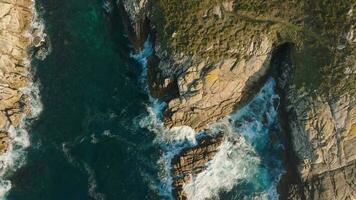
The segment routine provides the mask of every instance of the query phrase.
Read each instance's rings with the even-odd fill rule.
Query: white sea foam
[[[19,89],[27,98],[26,101],[30,108],[30,112],[27,112],[22,115],[18,126],[15,127],[11,125],[7,127],[8,137],[9,135],[10,140],[7,152],[0,156],[0,199],[5,199],[12,185],[10,180],[5,180],[19,168],[25,164],[26,158],[26,148],[30,146],[30,141],[29,136],[27,131],[32,121],[38,117],[42,110],[42,105],[39,94],[39,82],[30,82],[27,87]],[[35,13],[34,0],[31,9],[34,14],[34,19],[29,29],[25,34],[25,37],[28,37],[32,42],[33,38],[32,33],[36,27],[43,34],[44,26],[39,19],[36,12]],[[30,58],[25,58],[21,64],[30,70],[30,65],[31,61]],[[33,80],[33,77],[31,73],[26,74],[30,80]]]
[[[9,126],[7,131],[9,136],[10,140],[8,151],[0,156],[0,199],[6,199],[6,194],[11,188],[11,183],[9,180],[5,180],[8,174],[9,175],[25,164],[26,158],[26,148],[30,146],[29,136],[27,131],[29,127],[31,121],[37,117],[40,113],[42,109],[42,105],[40,100],[38,84],[32,84],[28,87],[22,89],[22,92],[29,97],[29,105],[32,111],[26,115],[22,116],[20,123],[17,127]]]
[[[12,186],[10,181],[8,180],[0,180],[0,199],[5,199],[5,196],[9,190],[10,190]]]
[[[281,164],[278,164],[278,160],[273,162],[277,162],[272,174],[268,168],[266,161],[262,161],[262,157],[269,156],[269,136],[270,130],[275,124],[277,115],[275,102],[278,98],[274,91],[275,82],[271,78],[258,94],[248,105],[229,116],[217,122],[210,124],[206,133],[196,133],[193,129],[188,126],[175,127],[169,130],[164,125],[162,121],[162,112],[166,105],[151,97],[147,109],[148,114],[141,119],[140,125],[155,133],[156,137],[154,142],[160,146],[163,152],[158,162],[160,169],[159,177],[161,181],[159,185],[154,187],[164,199],[173,199],[172,194],[172,187],[173,179],[171,175],[171,160],[185,148],[195,146],[198,138],[205,134],[215,135],[221,132],[225,133],[225,138],[216,155],[206,165],[206,169],[195,177],[188,183],[183,188],[189,199],[193,200],[214,199],[218,199],[221,192],[228,192],[238,185],[247,183],[252,185],[252,191],[245,194],[239,194],[239,199],[278,199],[278,194],[276,188],[282,172]],[[149,96],[147,85],[147,58],[152,52],[152,44],[146,41],[142,52],[131,56],[141,63],[142,70],[140,78],[140,83],[144,85],[145,90]],[[272,145],[276,148],[280,148],[282,144],[279,143]]]
[[[51,53],[52,49],[50,41],[48,36],[45,32],[45,25],[44,21],[39,15],[36,11],[34,7],[35,3],[35,1],[33,1],[33,5],[32,9],[34,14],[32,22],[29,28],[25,34],[25,35],[31,42],[32,47],[36,47],[41,49],[33,56],[38,59],[43,60]],[[31,61],[28,58],[27,62],[29,65]],[[46,44],[46,45],[43,44],[47,43]]]
[[[218,199],[220,193],[224,191],[228,192],[239,184],[249,183],[254,186],[255,191],[245,194],[241,194],[241,199],[278,199],[278,194],[276,188],[279,178],[282,173],[282,166],[278,165],[276,170],[278,174],[271,174],[265,163],[262,163],[261,158],[268,154],[269,138],[270,128],[275,125],[277,114],[274,102],[279,97],[274,94],[274,81],[270,79],[256,97],[247,105],[243,108],[229,116],[215,123],[210,124],[207,133],[197,133],[191,128],[187,126],[175,127],[169,130],[165,128],[160,116],[163,106],[156,102],[147,107],[148,115],[141,120],[141,126],[145,127],[156,134],[155,143],[159,145],[163,151],[158,163],[161,169],[159,175],[162,183],[157,187],[159,192],[164,198],[173,199],[172,192],[171,159],[185,148],[195,146],[199,137],[204,134],[209,134],[213,135],[222,132],[225,134],[225,138],[217,153],[210,162],[208,162],[204,171],[200,173],[184,186],[188,199],[198,200],[202,199]],[[281,144],[275,144],[276,148]]]
[[[68,162],[74,166],[78,166],[79,165],[73,157],[70,152],[70,145],[67,143],[62,143],[62,150],[64,154],[64,155]]]
[[[104,200],[105,198],[104,194],[101,193],[97,191],[97,185],[95,173],[93,169],[86,163],[82,163],[84,164],[84,168],[88,175],[88,180],[89,196],[94,199],[97,200]]]
[[[110,13],[112,12],[114,8],[113,1],[109,0],[103,0],[103,4],[102,6],[106,13]]]
[[[147,77],[148,68],[147,67],[147,58],[152,55],[153,50],[153,46],[148,37],[144,44],[143,50],[135,54],[131,54],[132,59],[133,58],[140,63],[141,69],[140,68],[141,72],[139,79],[139,82],[140,84],[143,88],[146,93],[149,94],[148,90]]]
[[[62,150],[64,154],[65,157],[70,164],[77,168],[81,169],[87,173],[88,181],[88,193],[90,197],[96,200],[103,200],[105,199],[105,195],[99,192],[98,191],[98,190],[95,171],[90,167],[90,165],[83,161],[79,159],[75,159],[72,155],[71,152],[71,148],[82,141],[83,138],[79,137],[78,138],[73,141],[75,142],[69,143],[62,143]]]
[[[113,136],[110,130],[108,129],[109,130],[104,130],[102,134],[105,136],[109,137],[113,137]]]
[[[91,134],[90,137],[91,138],[90,142],[93,144],[97,144],[99,142],[98,139],[95,134]]]
[[[160,195],[166,199],[173,199],[172,192],[172,187],[173,179],[171,175],[171,161],[175,155],[176,155],[185,148],[196,145],[197,134],[192,128],[188,126],[174,127],[171,129],[167,129],[164,125],[161,114],[165,104],[156,100],[151,102],[151,106],[148,105],[147,108],[148,115],[144,116],[140,121],[140,126],[149,130],[155,134],[155,138],[154,143],[160,146],[163,151],[161,156],[157,163],[160,170],[158,175],[160,179],[160,183],[153,187]]]
[[[251,184],[255,191],[249,194],[240,194],[240,199],[278,199],[278,195],[276,190],[276,186],[282,173],[282,169],[281,165],[277,165],[278,171],[276,174],[270,172],[266,163],[261,163],[261,157],[269,156],[269,130],[275,125],[277,113],[272,103],[277,97],[274,93],[274,81],[270,79],[257,96],[245,107],[223,120],[210,125],[210,131],[215,132],[224,132],[226,137],[213,159],[207,163],[207,168],[201,173],[200,173],[184,186],[184,191],[186,192],[188,199],[200,200],[209,199],[218,199],[221,192],[225,191],[229,191],[239,184]]]
[[[220,147],[217,153],[208,165],[208,168],[201,173],[190,182],[184,186],[184,191],[186,192],[188,199],[201,200],[215,198],[217,198],[220,191],[223,190],[228,191],[232,189],[235,184],[246,179],[250,179],[257,175],[259,170],[257,166],[259,165],[260,159],[249,144],[244,141],[243,137],[236,137],[229,140],[225,140]]]

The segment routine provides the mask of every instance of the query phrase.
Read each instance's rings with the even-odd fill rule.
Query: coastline
[[[0,2],[0,26],[2,30],[0,37],[0,43],[4,44],[0,50],[1,54],[0,61],[0,79],[1,83],[0,88],[1,92],[0,115],[0,128],[2,136],[1,141],[1,152],[0,159],[1,163],[0,172],[0,197],[5,199],[7,193],[11,188],[11,183],[8,179],[11,174],[23,165],[26,161],[26,148],[30,146],[30,141],[28,133],[31,123],[40,113],[42,109],[39,94],[39,82],[34,80],[35,71],[31,66],[33,48],[39,47],[45,42],[44,26],[39,20],[36,11],[34,0],[27,0],[20,3],[6,2]]]
[[[163,197],[182,199],[209,199],[213,196],[230,199],[231,195],[238,199],[253,195],[270,199],[334,199],[351,198],[356,195],[350,182],[354,182],[355,152],[355,92],[349,88],[354,84],[355,39],[353,26],[348,28],[355,5],[351,8],[350,20],[344,23],[342,17],[328,21],[328,17],[350,10],[348,6],[321,7],[317,18],[308,19],[314,16],[314,6],[305,1],[305,9],[286,3],[276,5],[271,2],[262,5],[257,3],[247,10],[244,5],[251,6],[249,1],[222,1],[212,6],[208,0],[195,7],[189,3],[156,1],[157,5],[148,0],[126,1],[128,5],[119,7],[124,15],[123,19],[133,52],[130,57],[136,59],[141,65],[140,83],[144,91],[143,98],[139,103],[145,102],[148,116],[144,116],[137,124],[154,135],[154,141],[148,143],[160,150],[158,161],[150,164],[158,168],[158,180],[148,186],[154,193]],[[31,165],[33,157],[37,159],[40,155],[32,152],[33,148],[25,149],[30,146],[29,128],[32,135],[43,135],[53,128],[50,124],[41,132],[37,132],[37,126],[31,126],[42,109],[39,93],[39,82],[34,81],[36,73],[43,81],[42,100],[47,109],[40,117],[57,124],[59,118],[66,118],[67,110],[60,117],[57,109],[64,110],[69,106],[57,107],[58,103],[63,101],[61,94],[45,100],[48,95],[43,91],[49,84],[41,74],[50,74],[49,80],[58,75],[55,69],[52,74],[48,70],[53,69],[51,64],[47,64],[53,57],[41,64],[37,73],[30,58],[44,59],[51,45],[43,32],[44,27],[39,20],[32,3],[29,11],[22,0],[21,5],[8,3],[0,9],[0,30],[10,30],[10,34],[0,37],[0,54],[0,103],[1,147],[3,153],[0,157],[0,199],[6,198],[7,191],[11,189],[11,180],[15,186],[8,198],[20,187],[16,181],[16,174]],[[57,50],[81,52],[83,46],[105,44],[99,48],[90,48],[91,57],[101,65],[107,58],[117,58],[114,49],[103,51],[113,42],[95,43],[101,34],[103,29],[92,31],[85,45],[77,38],[67,41],[65,31],[75,35],[87,33],[93,22],[103,22],[90,7],[82,11],[88,24],[82,23],[81,18],[66,29],[45,17],[51,28],[55,27],[53,40]],[[89,179],[88,191],[91,198],[101,193],[100,180],[96,188],[95,176],[102,177],[89,162],[83,164],[83,168]],[[266,79],[272,76],[276,85],[265,97],[243,109]],[[84,5],[78,3],[78,8],[65,4],[63,11],[51,16],[68,24],[74,18],[62,14],[75,13]],[[208,137],[212,127],[232,134],[221,144]],[[66,76],[53,84],[57,86],[83,75],[90,64],[91,59],[81,65],[74,77]],[[66,57],[56,51],[56,60],[70,61],[74,65],[84,60],[80,55],[88,55],[86,51]],[[53,141],[53,135],[49,134],[48,141],[41,143],[41,149],[52,158],[52,166],[57,166],[58,160],[42,147]],[[87,73],[101,77],[104,82],[111,77],[110,73],[101,73],[101,67]],[[31,195],[37,187],[40,196],[42,188],[30,183],[20,175],[21,183],[33,186],[28,191]],[[101,105],[106,96],[99,97],[97,91],[84,90],[101,100],[93,104]],[[122,68],[109,67],[116,72],[112,79],[116,85],[125,85],[115,81]],[[274,52],[286,44],[292,44],[295,48],[285,50],[280,54]],[[62,2],[46,1],[51,9],[57,9]],[[49,87],[48,92],[73,90],[73,85],[64,89]],[[335,32],[330,32],[328,24],[343,24],[343,28],[335,27]],[[71,83],[79,86],[78,91],[87,84],[80,79]],[[93,144],[99,141],[99,132],[90,135]],[[64,122],[62,128],[82,125],[81,120],[69,125]],[[43,177],[52,177],[51,172],[57,171],[60,176],[63,171],[50,169]],[[80,186],[63,181],[68,189]],[[108,62],[108,66],[122,65],[120,61]],[[109,93],[109,87],[101,87],[103,95]],[[314,42],[315,36],[321,40],[330,40],[330,42]],[[47,115],[56,118],[43,117],[54,107],[53,112]],[[322,80],[321,85],[313,80],[318,77]],[[122,26],[114,31],[121,35]],[[54,65],[59,69],[68,63]],[[79,94],[78,103],[73,108],[82,104]],[[240,181],[250,184],[241,187]],[[290,8],[297,12],[285,13]],[[32,174],[31,179],[37,181],[36,175]],[[25,162],[25,166],[12,175]],[[77,176],[75,171],[67,176]],[[50,9],[46,9],[46,13],[53,13]],[[100,8],[96,1],[94,8]],[[161,13],[163,18],[155,19]],[[115,104],[109,100],[106,105]],[[63,47],[78,42],[77,45]],[[329,57],[328,62],[321,57]],[[117,173],[109,172],[110,177]],[[87,80],[91,84],[90,75]],[[72,33],[73,27],[78,28]],[[60,188],[56,183],[53,187]],[[132,95],[132,100],[138,96]],[[36,143],[36,137],[31,142]],[[99,86],[94,82],[93,87]]]
[[[153,56],[148,59],[148,86],[153,97],[169,102],[164,114],[164,124],[168,127],[183,125],[189,125],[196,130],[200,129],[202,124],[217,120],[230,112],[230,105],[235,104],[234,110],[240,107],[241,98],[233,96],[229,99],[219,98],[218,102],[226,104],[221,107],[213,107],[211,103],[217,100],[209,92],[226,95],[229,91],[218,83],[224,80],[224,75],[234,74],[234,78],[228,81],[233,82],[241,77],[235,75],[242,74],[242,79],[248,77],[253,81],[252,85],[258,86],[255,81],[263,75],[271,75],[277,78],[278,85],[285,85],[276,89],[281,99],[279,118],[283,132],[282,139],[286,149],[282,153],[286,174],[279,180],[278,189],[280,199],[301,199],[312,198],[321,199],[353,197],[356,193],[348,183],[355,179],[351,177],[343,177],[342,174],[351,174],[350,168],[355,165],[354,158],[355,128],[355,90],[351,87],[354,82],[355,29],[352,23],[353,12],[355,5],[348,2],[338,5],[321,6],[320,16],[314,12],[315,5],[321,5],[322,1],[317,1],[313,4],[306,2],[305,7],[288,2],[281,4],[270,2],[265,5],[258,4],[251,6],[249,1],[230,1],[215,5],[200,3],[182,6],[179,1],[169,4],[160,2],[156,4],[148,0],[122,1],[118,3],[128,4],[122,7],[126,17],[122,22],[130,28],[129,37],[136,51],[141,49],[137,37],[142,37],[142,34],[136,34],[135,29],[142,33],[141,21],[147,18],[152,20],[150,30],[158,34]],[[245,72],[258,62],[251,62],[254,56],[265,56],[286,43],[294,46],[292,54],[293,68],[286,77],[283,72],[270,72],[271,68],[261,67],[257,73],[233,73],[234,69],[241,67]],[[218,112],[218,117],[208,112],[204,114],[202,111]],[[330,25],[340,24],[331,32]],[[236,63],[229,53],[241,62]],[[230,70],[220,70],[227,65]],[[335,14],[343,17],[332,18]],[[232,31],[232,36],[224,35]],[[209,82],[213,82],[213,86],[209,88]],[[271,65],[266,58],[266,65]],[[231,104],[230,99],[236,100]],[[171,94],[175,95],[172,101]],[[194,22],[189,21],[194,17]],[[242,6],[248,6],[248,10]]]
[[[169,174],[163,179],[168,179],[166,189],[171,189],[170,194],[173,199],[188,199],[183,188],[186,184],[190,182],[191,178],[202,172],[207,165],[214,160],[215,154],[219,152],[221,148],[221,143],[225,140],[222,134],[213,135],[205,134],[198,135],[207,130],[200,127],[195,129],[196,133],[195,139],[200,142],[193,145],[188,145],[181,149],[173,151],[169,150],[163,154],[163,159],[166,166],[164,171]],[[146,74],[148,91],[149,95],[156,99],[167,103],[173,99],[179,97],[178,86],[171,83],[177,83],[175,79],[169,76],[167,84],[167,78],[162,78],[160,73],[157,69],[161,61],[159,56],[162,52],[160,47],[155,46],[156,40],[156,34],[154,25],[150,24],[148,16],[143,15],[134,21],[130,18],[130,14],[123,4],[119,3],[118,6],[123,14],[121,16],[129,39],[133,45],[133,51],[138,52],[143,51],[145,41],[149,41],[153,47],[151,55],[146,58]],[[231,114],[236,113],[242,108],[247,106],[251,100],[255,98],[268,81],[273,71],[272,67],[268,67],[262,75],[255,80],[255,84],[251,87],[251,91],[246,92],[234,108]],[[163,113],[163,120],[161,126],[165,128],[167,134],[180,124],[166,124],[170,114],[167,110]],[[278,181],[284,173],[280,173],[277,184],[274,180],[268,194],[275,198],[279,195],[279,185],[282,181]],[[212,124],[218,124],[220,120],[206,124],[209,126]],[[271,53],[267,61],[271,58],[275,48],[272,48]],[[273,186],[278,191],[278,195],[273,192]],[[192,158],[199,158],[191,163]],[[228,117],[228,114],[222,118]],[[138,29],[138,33],[134,32]],[[159,134],[155,137],[160,137]],[[171,141],[174,145],[174,140]],[[224,154],[224,151],[219,153]]]

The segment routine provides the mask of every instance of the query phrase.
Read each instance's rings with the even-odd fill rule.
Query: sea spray
[[[141,73],[139,78],[139,82],[140,84],[143,88],[146,93],[149,94],[148,88],[147,77],[148,67],[147,58],[152,55],[153,50],[153,46],[151,42],[150,41],[149,37],[148,37],[144,44],[143,50],[135,54],[131,54],[131,57],[135,59],[135,60],[139,62],[141,68],[140,69]],[[151,102],[153,100],[154,102],[154,98],[150,97]]]
[[[162,150],[161,158],[157,162],[159,169],[160,167],[159,173],[160,183],[152,187],[165,199],[173,199],[172,192],[172,187],[173,179],[171,175],[171,161],[175,155],[179,154],[184,148],[195,146],[197,143],[197,134],[191,127],[187,126],[173,127],[172,129],[168,129],[164,126],[162,113],[166,106],[166,103],[152,97],[149,93],[147,79],[147,58],[153,53],[153,46],[148,37],[141,52],[135,54],[131,54],[131,57],[135,59],[140,65],[140,69],[141,73],[139,79],[139,83],[147,94],[149,98],[149,102],[146,106],[148,114],[143,117],[139,122],[139,124],[142,128],[146,128],[155,134],[154,144],[158,145]]]
[[[105,11],[107,14],[113,13],[112,12],[114,9],[114,4],[112,0],[103,0],[103,4],[102,7]]]
[[[252,101],[241,109],[219,121],[208,125],[208,129],[204,132],[197,133],[189,126],[174,127],[168,130],[163,124],[162,113],[167,104],[153,98],[149,95],[147,79],[147,57],[151,55],[152,51],[152,44],[146,40],[143,50],[137,54],[131,56],[141,64],[141,75],[139,80],[145,91],[149,97],[149,102],[147,105],[147,115],[140,120],[140,126],[148,129],[156,135],[154,143],[160,147],[162,151],[161,157],[157,163],[160,169],[159,177],[161,182],[153,188],[164,198],[173,200],[172,191],[173,176],[171,175],[172,159],[184,149],[196,146],[199,138],[207,134],[214,135],[223,132],[226,137],[220,146],[216,155],[206,164],[206,168],[189,182],[185,184],[183,188],[189,199],[200,200],[213,198],[218,199],[221,193],[234,191],[239,199],[278,199],[277,189],[276,191],[277,184],[283,171],[281,160],[278,154],[282,146],[280,141],[271,142],[270,137],[274,134],[278,134],[279,128],[277,117],[277,113],[279,98],[274,92],[275,83],[273,79],[268,80],[265,85]],[[238,190],[246,184],[249,188],[240,191]]]
[[[0,156],[0,178],[1,176],[0,185],[0,199],[6,199],[6,194],[11,188],[11,182],[5,179],[10,175],[18,169],[25,164],[26,158],[26,148],[30,146],[29,136],[27,131],[31,123],[40,113],[42,109],[42,106],[39,95],[39,88],[38,83],[31,83],[28,87],[21,90],[28,98],[28,105],[31,110],[29,113],[24,113],[17,127],[9,126],[8,130],[10,141],[7,152]]]
[[[45,31],[45,23],[43,19],[36,10],[34,7],[33,10],[34,16],[31,25],[28,30],[25,36],[30,39],[31,44],[30,53],[34,55],[32,56],[39,60],[43,60],[51,53],[52,49],[51,43],[49,38]],[[28,59],[28,65],[32,61]],[[35,5],[34,2],[33,5]]]
[[[157,191],[160,196],[164,197],[164,199],[173,199],[172,192],[172,188],[173,178],[171,175],[171,170],[172,162],[173,157],[180,153],[183,149],[197,145],[197,134],[191,127],[187,126],[174,127],[170,129],[166,128],[162,120],[162,112],[166,105],[164,103],[157,100],[152,101],[153,99],[151,98],[151,104],[147,104],[147,115],[142,118],[139,123],[142,128],[146,128],[155,134],[154,144],[158,145],[162,151],[161,158],[157,161],[157,165],[159,168],[159,175],[160,182],[151,188]]]
[[[19,124],[15,127],[11,125],[7,128],[8,135],[10,139],[9,145],[6,153],[0,155],[0,199],[5,199],[8,193],[12,186],[11,181],[7,179],[18,169],[25,164],[26,160],[26,148],[30,146],[30,141],[29,137],[28,130],[32,122],[38,117],[42,110],[42,104],[40,99],[39,90],[39,81],[33,82],[34,79],[32,74],[34,70],[30,67],[31,61],[29,57],[24,58],[21,65],[30,70],[26,75],[30,81],[26,87],[20,89],[20,93],[24,94],[24,99],[23,99],[26,103],[30,110],[24,110],[20,120]],[[34,30],[37,30],[36,35],[41,38],[41,43],[45,36],[44,31],[44,25],[40,19],[39,19],[35,9],[35,3],[36,2],[32,1],[32,5],[30,9],[34,15],[33,20],[28,30],[24,35],[26,37],[31,41],[32,45],[34,45]]]
[[[217,153],[207,165],[205,170],[199,174],[190,182],[183,187],[189,199],[202,199],[219,198],[220,192],[227,192],[232,190],[237,186],[245,184],[251,185],[249,190],[239,193],[239,198],[256,199],[278,199],[276,187],[283,170],[281,161],[277,154],[281,147],[281,143],[277,140],[273,145],[270,142],[271,131],[278,131],[276,103],[278,99],[274,92],[274,81],[270,79],[256,97],[250,103],[240,110],[215,123],[211,123],[205,133],[197,133],[188,126],[176,127],[169,130],[165,129],[162,121],[157,117],[161,114],[153,111],[160,111],[160,109],[147,108],[149,115],[142,119],[141,125],[148,128],[156,134],[155,143],[159,145],[163,151],[162,155],[158,162],[158,166],[161,168],[159,176],[161,180],[159,191],[162,196],[172,199],[172,188],[173,178],[171,175],[172,158],[179,154],[183,149],[196,146],[198,138],[207,134],[211,135],[215,135],[221,132],[225,133],[225,140],[219,148]]]
[[[213,198],[218,200],[220,193],[235,190],[235,196],[239,199],[278,199],[276,187],[283,170],[281,159],[278,155],[281,145],[280,141],[271,141],[270,138],[274,131],[278,133],[279,127],[277,121],[277,102],[279,98],[275,95],[274,88],[275,84],[273,79],[270,79],[252,101],[244,107],[222,120],[209,125],[209,132],[223,132],[225,135],[225,140],[219,148],[217,153],[212,160],[207,163],[205,170],[192,179],[192,181],[184,185],[183,189],[187,195],[188,199],[200,200]]]

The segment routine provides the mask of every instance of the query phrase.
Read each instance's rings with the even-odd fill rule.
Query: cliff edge
[[[356,69],[355,59],[356,53],[355,18],[354,11],[356,5],[351,1],[311,1],[207,0],[201,1],[159,0],[155,1],[143,0],[122,1],[122,6],[127,12],[126,23],[131,26],[137,46],[147,39],[154,43],[154,54],[149,58],[148,81],[151,95],[167,102],[168,106],[164,113],[166,127],[186,125],[196,130],[203,130],[208,124],[218,120],[245,104],[256,92],[268,77],[274,76],[277,80],[283,107],[281,117],[284,125],[286,154],[285,162],[288,171],[282,180],[280,188],[280,199],[356,199],[355,171],[356,117],[355,101]],[[286,44],[291,44],[289,63],[279,63],[277,70],[271,62],[275,50]],[[207,161],[215,154],[212,148],[208,152],[194,148],[191,152],[198,152],[195,156]],[[184,159],[186,153],[182,153],[177,165],[183,168],[175,167],[174,173],[181,171],[195,171],[194,164],[190,164],[191,170],[178,163]],[[184,191],[178,191],[176,197],[180,199],[185,199]],[[149,30],[141,24],[150,23]]]
[[[13,141],[16,140],[16,134],[13,133],[20,125],[25,117],[32,115],[31,100],[32,84],[33,86],[30,64],[30,57],[29,48],[32,46],[40,46],[44,40],[41,27],[35,27],[34,24],[35,13],[33,0],[5,0],[0,2],[0,100],[0,154],[7,154]]]

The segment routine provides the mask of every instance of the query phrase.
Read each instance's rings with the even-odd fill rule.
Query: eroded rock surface
[[[179,97],[171,100],[168,105],[167,112],[172,114],[166,117],[166,125],[171,126],[188,125],[197,130],[204,128],[209,123],[214,122],[218,119],[231,113],[238,104],[247,96],[251,96],[259,84],[260,80],[265,76],[269,68],[272,49],[272,42],[266,36],[252,42],[253,47],[249,49],[250,53],[248,59],[240,59],[232,57],[227,57],[216,63],[209,63],[209,59],[202,60],[198,63],[192,62],[185,71],[178,76],[178,81]]]
[[[31,44],[32,40],[30,36],[29,29],[34,16],[33,0],[4,0],[0,2],[0,133],[0,153],[4,153],[7,151],[8,143],[11,142],[8,136],[8,131],[11,126],[15,127],[19,125],[20,121],[26,113],[30,111],[28,103],[28,97],[22,89],[28,86],[31,78],[30,75],[28,49]]]
[[[356,199],[356,194],[355,190],[356,164],[356,120],[355,95],[354,91],[349,91],[343,95],[332,100],[308,93],[304,92],[300,92],[289,96],[296,114],[296,118],[290,122],[292,132],[291,135],[294,149],[301,162],[298,166],[304,188],[303,195],[308,199],[328,199],[332,197],[334,199]],[[301,195],[292,190],[291,195],[295,199],[302,199]]]
[[[139,6],[141,1],[123,1],[132,3],[134,9],[127,9],[134,19],[150,18],[152,31],[155,35],[154,39],[154,53],[148,74],[150,92],[155,97],[160,98],[169,103],[165,115],[166,126],[188,125],[198,131],[206,125],[230,113],[249,98],[260,85],[265,75],[269,75],[271,53],[274,48],[284,43],[295,44],[292,53],[293,69],[288,77],[281,77],[287,80],[279,81],[286,95],[287,122],[289,131],[286,136],[292,143],[285,147],[296,154],[292,163],[301,182],[288,186],[289,193],[283,199],[355,199],[355,176],[356,131],[355,96],[356,75],[355,24],[354,10],[356,5],[351,1],[336,2],[330,1],[249,1],[207,0],[189,3],[173,0],[168,3],[162,0],[152,1],[144,1],[144,6]],[[179,182],[186,181],[194,174],[194,163],[178,169],[187,173]],[[172,164],[179,167],[180,159],[175,159]],[[178,192],[178,200],[185,197]],[[187,155],[183,154],[179,156],[184,160]],[[199,145],[194,150],[201,151]]]
[[[174,196],[180,199],[187,199],[183,189],[184,184],[190,181],[192,177],[196,175],[204,170],[208,161],[215,155],[219,147],[223,140],[223,134],[220,134],[214,137],[210,136],[206,136],[198,141],[198,145],[196,147],[190,148],[183,150],[180,154],[175,156],[172,161],[173,190]]]

